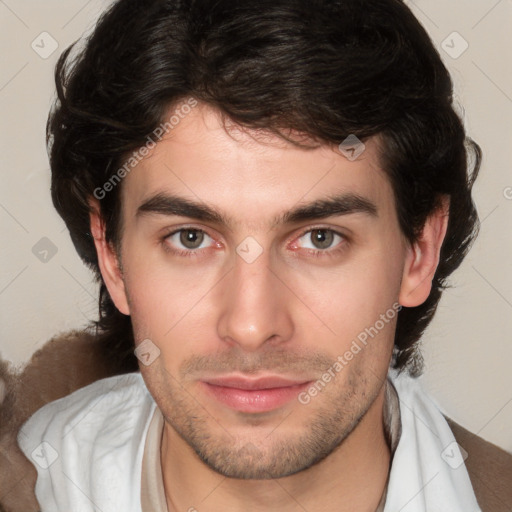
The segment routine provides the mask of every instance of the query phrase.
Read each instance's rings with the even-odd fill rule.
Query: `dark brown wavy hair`
[[[187,98],[194,98],[219,110],[224,116],[245,127],[264,129],[286,138],[291,128],[321,143],[338,144],[351,134],[363,140],[378,134],[382,143],[381,163],[393,187],[400,228],[411,243],[419,237],[427,217],[438,207],[441,194],[450,195],[449,222],[430,296],[420,307],[404,308],[398,313],[393,366],[414,375],[421,373],[422,361],[417,342],[433,317],[449,275],[460,265],[478,231],[478,216],[470,193],[481,164],[480,147],[466,136],[463,124],[453,107],[451,78],[426,32],[401,0],[122,0],[117,1],[103,14],[92,33],[85,40],[81,50],[72,45],[61,54],[55,72],[57,96],[47,122],[47,141],[52,173],[51,192],[54,206],[65,221],[77,251],[100,283],[99,320],[90,326],[103,341],[104,355],[119,372],[138,371],[131,320],[116,309],[102,279],[90,229],[88,199],[116,173],[130,153],[138,149],[165,119],[170,107]],[[118,250],[120,243],[120,184],[101,198],[101,212],[106,224],[106,240]]]

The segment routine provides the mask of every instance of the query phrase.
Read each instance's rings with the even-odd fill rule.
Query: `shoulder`
[[[130,426],[136,426],[141,411],[150,411],[153,401],[139,372],[121,375],[102,379],[84,387],[64,397],[46,404],[35,412],[23,425],[18,434],[18,443],[28,458],[35,446],[48,439],[58,440],[58,445],[73,430],[72,438],[92,436],[94,432],[101,433],[103,425],[108,425],[110,431],[117,426],[121,427],[125,430]]]
[[[131,373],[99,380],[61,399],[48,403],[31,416],[18,433],[18,444],[25,456],[37,470],[36,497],[43,510],[90,510],[90,499],[102,510],[132,510],[133,503],[138,503],[140,490],[140,475],[145,437],[150,420],[156,406],[139,373]]]
[[[392,381],[399,395],[402,420],[409,418],[413,423],[418,419],[418,426],[428,425],[435,432],[435,436],[429,435],[429,429],[418,428],[416,433],[419,450],[423,450],[428,460],[428,451],[435,453],[446,447],[455,440],[461,448],[460,452],[463,457],[468,479],[482,512],[510,512],[510,505],[512,501],[512,454],[488,442],[459,425],[448,417],[434,398],[426,390],[421,379],[413,378],[406,374],[391,373]],[[460,476],[460,472],[453,472],[451,476],[446,478],[450,483],[456,475]],[[426,432],[426,436],[421,436],[422,432]]]
[[[465,462],[478,502],[484,512],[509,512],[512,501],[512,454],[511,454],[465,429],[449,418],[445,417],[458,444],[469,454]]]

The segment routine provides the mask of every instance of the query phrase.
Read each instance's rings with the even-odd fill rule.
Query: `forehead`
[[[393,195],[386,175],[379,167],[378,142],[375,138],[365,141],[365,151],[352,162],[334,145],[323,145],[312,148],[299,147],[270,132],[244,129],[228,121],[224,125],[220,114],[209,106],[199,103],[171,129],[131,171],[123,181],[122,200],[124,213],[130,217],[135,215],[138,207],[151,197],[160,193],[190,198],[194,201],[220,207],[234,221],[254,224],[263,223],[298,204],[335,194],[352,193],[367,198],[379,206],[379,211],[388,209]]]

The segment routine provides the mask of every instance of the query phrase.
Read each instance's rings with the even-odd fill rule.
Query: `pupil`
[[[196,230],[182,230],[180,237],[180,242],[188,248],[196,248],[200,246],[203,240],[204,234]]]
[[[319,229],[312,232],[313,238],[313,243],[319,248],[328,248],[332,244],[333,238],[333,232],[323,229]]]

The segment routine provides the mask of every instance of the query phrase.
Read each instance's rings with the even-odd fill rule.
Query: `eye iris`
[[[181,231],[180,236],[180,242],[186,247],[190,249],[196,248],[200,246],[204,238],[204,233],[197,230],[188,229]]]
[[[323,249],[328,248],[332,244],[334,235],[331,231],[323,229],[319,229],[311,232],[312,240],[314,245],[318,247]]]

